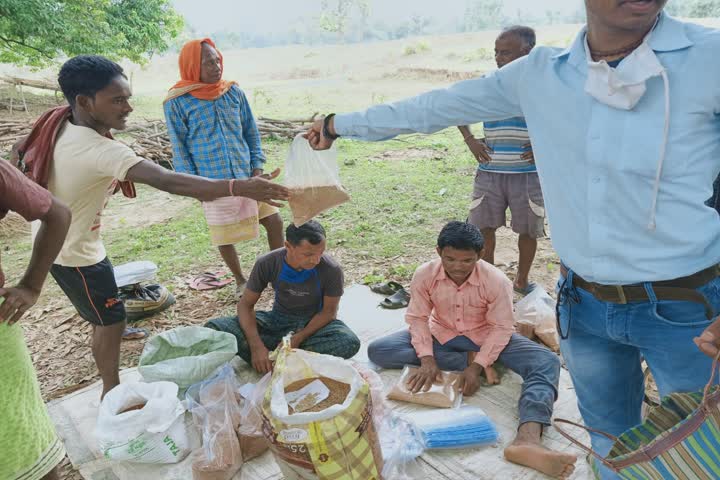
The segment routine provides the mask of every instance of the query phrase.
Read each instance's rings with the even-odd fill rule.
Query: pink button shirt
[[[481,348],[474,361],[484,367],[492,365],[508,343],[514,330],[513,313],[513,290],[511,281],[497,268],[481,260],[476,265],[471,275],[461,286],[457,286],[446,274],[439,259],[421,265],[416,271],[411,282],[411,299],[406,316],[414,347],[419,357],[433,355],[433,337],[443,344],[458,336],[466,336]]]

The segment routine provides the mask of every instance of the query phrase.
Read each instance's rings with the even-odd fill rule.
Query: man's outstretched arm
[[[373,106],[364,111],[336,115],[328,122],[327,129],[328,136],[323,134],[323,120],[316,121],[306,135],[312,147],[319,150],[329,148],[335,135],[359,140],[378,141],[390,139],[400,134],[419,133],[433,133],[451,126],[468,125],[484,121],[500,120],[524,114],[520,105],[519,95],[527,64],[527,57],[523,57],[497,71],[482,77],[459,82],[447,88],[434,90],[411,98],[392,103]]]
[[[142,183],[172,194],[195,198],[202,201],[209,201],[228,196],[241,196],[264,202],[276,206],[283,206],[276,201],[283,201],[288,199],[289,195],[288,189],[284,186],[270,181],[279,175],[279,169],[269,175],[268,179],[261,177],[255,177],[243,180],[215,180],[192,175],[183,174],[170,171],[147,160],[143,160],[128,170],[125,179],[133,182]]]

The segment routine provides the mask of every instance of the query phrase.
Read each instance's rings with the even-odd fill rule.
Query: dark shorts
[[[481,229],[496,229],[506,225],[506,209],[510,209],[512,230],[518,234],[523,234],[537,239],[545,236],[544,225],[544,202],[539,180],[537,173],[501,173],[478,170],[475,179],[472,202],[469,214],[469,222]]]
[[[126,315],[124,304],[120,299],[112,265],[108,258],[97,264],[85,267],[68,267],[54,264],[51,269],[51,274],[57,283],[72,303],[82,318],[91,323],[98,326],[108,326],[125,321]]]

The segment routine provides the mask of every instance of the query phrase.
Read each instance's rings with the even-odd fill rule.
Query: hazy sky
[[[292,24],[302,17],[310,18],[319,15],[321,0],[192,0],[173,0],[176,9],[185,16],[189,23],[202,32],[209,32],[221,30],[256,32],[260,31],[283,32]],[[416,13],[434,18],[436,22],[443,24],[461,16],[469,0],[370,0],[371,8],[371,16],[373,20],[383,19],[391,24],[407,18]],[[514,14],[518,9],[535,14],[543,14],[546,10],[575,11],[583,0],[504,0],[507,14]]]

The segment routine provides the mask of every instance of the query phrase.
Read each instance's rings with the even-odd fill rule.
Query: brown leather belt
[[[650,282],[657,300],[688,301],[704,304],[707,318],[712,320],[714,313],[713,309],[706,298],[696,290],[720,275],[720,265],[714,265],[708,268],[688,276],[671,280],[655,282]],[[623,304],[634,302],[646,302],[651,300],[643,284],[621,285],[605,285],[587,281],[573,272],[573,285],[590,293],[599,300],[612,303]],[[561,274],[567,278],[568,272],[566,267],[561,264]]]

